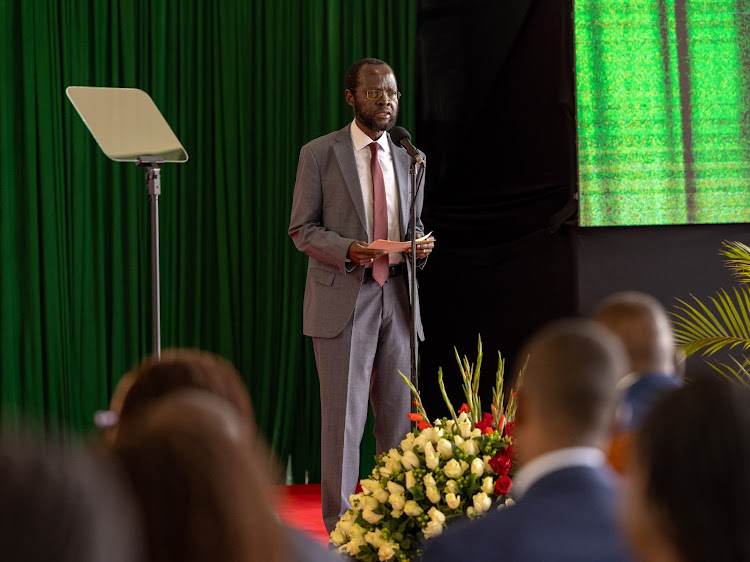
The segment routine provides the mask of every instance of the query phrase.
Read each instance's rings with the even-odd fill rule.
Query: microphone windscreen
[[[402,127],[398,126],[390,130],[391,139],[396,145],[400,146],[403,139],[410,141],[411,139],[410,133]]]

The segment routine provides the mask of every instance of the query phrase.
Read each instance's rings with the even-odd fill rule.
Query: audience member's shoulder
[[[289,546],[289,556],[290,562],[333,562],[342,560],[338,556],[321,545],[304,533],[292,527],[285,526],[284,531],[285,537]]]

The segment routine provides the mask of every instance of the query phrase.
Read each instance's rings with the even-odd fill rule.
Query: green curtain
[[[400,123],[414,128],[416,1],[314,0],[185,0],[0,0],[0,407],[6,427],[22,418],[36,420],[61,438],[91,430],[93,411],[104,408],[118,378],[151,351],[149,206],[143,171],[130,164],[110,162],[101,152],[64,94],[67,85],[143,88],[151,95],[191,156],[188,163],[163,167],[161,206],[162,346],[188,346],[211,350],[233,361],[247,380],[260,427],[282,460],[291,459],[294,481],[319,479],[319,391],[311,344],[300,332],[306,261],[286,234],[299,149],[306,141],[344,126],[352,117],[343,95],[343,76],[351,62],[368,55],[390,61],[404,93]]]

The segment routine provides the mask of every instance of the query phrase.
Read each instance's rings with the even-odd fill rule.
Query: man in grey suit
[[[367,415],[368,395],[374,411],[377,454],[397,446],[409,430],[410,393],[397,371],[410,371],[410,295],[407,282],[414,273],[403,253],[391,253],[366,247],[375,239],[410,240],[410,158],[404,149],[394,144],[386,132],[396,123],[400,95],[392,68],[379,59],[362,59],[348,70],[345,82],[345,99],[354,110],[354,121],[341,130],[313,140],[301,148],[294,194],[289,232],[297,248],[309,256],[304,303],[303,330],[313,341],[320,384],[322,421],[321,440],[322,509],[324,522],[329,533],[349,506],[349,495],[355,491],[359,470],[359,449]],[[420,267],[435,246],[432,238],[416,245]],[[424,230],[421,220],[423,188],[420,184],[416,204],[416,234],[421,237]],[[415,304],[419,340],[423,339],[418,300]]]

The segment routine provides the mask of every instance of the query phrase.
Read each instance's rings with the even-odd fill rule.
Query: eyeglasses
[[[376,90],[366,90],[365,94],[368,100],[380,100],[381,96],[385,95],[387,100],[389,98],[396,101],[400,100],[401,95],[401,91],[391,91],[387,92],[380,90],[374,89]]]

